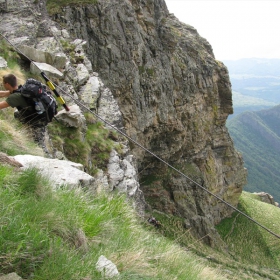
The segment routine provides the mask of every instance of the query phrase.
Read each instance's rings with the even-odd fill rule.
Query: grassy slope
[[[84,190],[69,191],[64,189],[53,192],[47,180],[43,178],[34,170],[28,170],[22,173],[7,166],[0,165],[0,223],[1,227],[0,246],[0,273],[7,273],[15,271],[23,277],[31,279],[68,279],[102,279],[100,273],[96,271],[95,264],[100,255],[104,255],[116,264],[122,279],[168,279],[239,279],[280,279],[279,264],[276,260],[279,256],[279,246],[276,239],[271,237],[246,221],[234,217],[221,224],[219,228],[229,247],[229,253],[220,252],[204,245],[199,241],[193,240],[183,228],[178,226],[178,221],[172,221],[167,217],[161,221],[163,226],[159,230],[139,219],[130,206],[123,197],[117,196],[112,197],[102,194],[95,196]],[[18,153],[23,147],[27,147],[24,153],[35,152],[40,153],[22,132],[20,127],[10,126],[13,122],[9,119],[9,125],[2,118],[0,134],[5,136],[5,145],[1,145],[1,150],[13,154]],[[279,214],[279,209],[260,202],[246,195],[242,198],[240,207],[280,234],[279,223],[273,221]],[[229,234],[228,228],[239,231]],[[245,247],[246,241],[250,241],[249,246]],[[269,213],[271,219],[267,219]],[[163,236],[167,234],[168,238]]]
[[[1,227],[0,244],[0,275],[15,272],[27,279],[60,279],[82,279],[86,277],[93,279],[102,279],[100,273],[96,271],[95,265],[99,256],[104,255],[116,264],[123,279],[226,279],[218,272],[204,264],[204,260],[192,253],[187,252],[174,242],[155,232],[154,227],[140,221],[124,197],[104,195],[93,196],[85,190],[70,191],[63,189],[53,192],[48,181],[32,169],[22,172],[11,167],[0,164],[0,223]],[[23,153],[42,155],[42,151],[33,144],[25,129],[12,119],[12,111],[0,111],[0,118],[1,125],[0,136],[2,143],[0,151],[12,155]]]
[[[253,270],[258,269],[258,274],[263,277],[268,277],[268,279],[280,279],[280,271],[274,268],[280,266],[280,246],[279,239],[270,234],[266,231],[240,214],[235,213],[232,217],[224,220],[217,227],[223,239],[229,246],[230,251],[235,260],[244,264],[248,270]],[[257,196],[247,192],[243,192],[241,198],[240,197],[239,209],[275,233],[280,235],[280,221],[279,219],[280,209],[272,205],[260,201]]]
[[[116,264],[122,279],[226,279],[219,276],[219,272],[206,266],[201,259],[191,252],[187,252],[171,241],[155,233],[144,224],[139,221],[133,210],[125,200],[124,197],[103,195],[94,196],[82,190],[71,191],[62,189],[55,192],[51,191],[46,180],[42,179],[35,170],[28,170],[17,174],[8,167],[1,166],[0,173],[2,178],[0,187],[1,211],[0,263],[1,273],[7,273],[15,271],[24,278],[61,280],[65,279],[102,279],[101,274],[94,268],[99,256],[104,255]]]
[[[0,242],[0,274],[15,271],[23,277],[31,279],[61,280],[66,279],[103,279],[95,269],[95,263],[101,254],[112,260],[117,266],[122,279],[155,279],[160,280],[169,279],[204,279],[279,279],[279,244],[277,240],[236,216],[224,221],[218,228],[229,246],[229,253],[220,252],[207,247],[197,240],[193,240],[177,221],[172,221],[167,217],[161,221],[163,225],[160,231],[140,220],[123,197],[103,195],[93,196],[84,190],[68,191],[64,189],[53,192],[48,181],[32,169],[22,172],[0,164],[0,225],[1,229]],[[0,111],[0,151],[10,155],[21,154],[31,154],[42,155],[42,151],[29,140],[28,131],[14,122],[11,110]],[[280,234],[279,226],[275,218],[279,216],[279,209],[257,202],[244,194],[240,204],[241,208]],[[1,43],[1,52],[7,60],[10,55],[10,50]],[[57,9],[56,1],[47,1],[53,8]],[[24,80],[26,79],[13,68],[13,72]],[[11,60],[8,67],[13,67],[15,61]],[[245,241],[250,241],[249,248]],[[96,1],[92,0],[87,2],[93,3]]]

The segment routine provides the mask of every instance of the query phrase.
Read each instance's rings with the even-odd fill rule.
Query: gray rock
[[[28,4],[27,4],[25,0],[6,0],[1,2],[5,2],[5,6],[2,8],[6,8],[4,9],[9,12],[15,11],[26,8]]]
[[[97,264],[96,262],[96,267],[97,271],[101,272],[102,276],[106,279],[109,279],[115,277],[119,275],[118,269],[117,269],[116,265],[106,258],[105,256],[101,255],[99,258]]]
[[[57,50],[57,43],[55,39],[53,38],[48,38],[45,40],[41,39],[39,44],[35,48],[30,46],[24,45],[19,46],[20,51],[30,59],[35,62],[48,64],[55,68],[60,69],[61,69],[65,68],[66,62],[66,54],[62,53]],[[50,46],[52,41],[55,46]]]
[[[140,216],[144,216],[145,202],[144,196],[142,191],[141,191],[135,164],[133,155],[127,155],[123,157],[118,154],[114,149],[110,155],[109,164],[108,162],[107,171],[108,183],[109,191],[117,190],[119,194],[120,193],[125,193],[130,200],[131,200],[134,207],[137,211]]]
[[[122,116],[119,105],[118,104],[112,93],[108,88],[102,86],[100,94],[100,98],[98,100],[98,105],[97,112],[99,116],[111,124],[119,129],[123,129],[123,121]]]
[[[63,110],[59,111],[56,116],[56,119],[64,125],[68,127],[72,127],[85,129],[86,125],[86,120],[80,109],[81,108],[77,105],[71,105],[73,106],[69,106],[69,111]]]
[[[278,206],[278,205],[277,201],[276,203],[272,195],[269,194],[264,192],[257,192],[259,193],[254,192],[253,194],[254,194],[258,196],[259,196],[260,200],[263,202],[277,206]]]
[[[7,68],[8,65],[6,60],[2,57],[0,57],[0,69],[4,69]]]
[[[100,89],[101,87],[100,80],[99,78],[95,76],[91,76],[87,81],[87,83],[83,86],[81,87],[79,91],[79,95],[82,99],[87,105],[88,108],[96,110],[98,105],[98,101],[100,97]]]
[[[30,68],[32,73],[35,74],[39,75],[42,72],[44,72],[50,79],[55,78],[62,79],[64,74],[51,65],[44,63],[33,62],[32,64],[31,62],[31,66]]]
[[[76,68],[78,81],[78,85],[84,85],[87,81],[89,78],[89,74],[88,70],[85,65],[80,63],[81,64],[78,64]]]
[[[112,151],[110,157],[108,167],[109,183],[111,187],[111,189],[116,188],[118,188],[118,185],[123,181],[124,177],[124,170],[121,168],[120,163],[120,158],[116,152],[114,151]]]
[[[90,188],[94,187],[94,178],[88,174],[83,171],[83,165],[69,161],[63,160],[44,158],[44,157],[28,155],[17,155],[13,158],[23,165],[22,169],[33,168],[37,168],[42,175],[46,176],[53,183],[53,187],[56,188],[65,185],[69,186],[71,188],[76,188],[80,186],[84,187],[88,187]]]

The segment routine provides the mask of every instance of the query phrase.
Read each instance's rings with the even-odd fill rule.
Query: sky
[[[221,61],[228,60],[235,60],[243,58],[280,58],[280,0],[263,0],[261,1],[247,0],[165,0],[168,8],[169,12],[174,14],[179,20],[194,27],[202,37],[204,37],[211,44],[216,59]]]

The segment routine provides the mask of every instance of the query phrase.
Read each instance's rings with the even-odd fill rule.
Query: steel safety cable
[[[226,201],[198,183],[176,168],[139,143],[118,128],[113,125],[109,122],[98,115],[98,114],[91,110],[87,107],[80,101],[74,98],[72,95],[53,83],[54,86],[69,97],[78,105],[86,110],[92,114],[97,118],[116,131],[130,141],[160,161],[191,182],[215,198],[234,210],[242,215],[246,218],[254,223],[272,235],[279,239],[280,239],[280,235],[277,234],[272,231],[268,228],[261,224],[257,221],[237,208]],[[4,36],[0,33],[1,36],[5,39],[18,51],[32,63],[41,71],[41,69],[29,58],[24,54],[15,46]]]
[[[198,183],[179,170],[158,156],[132,138],[116,127],[88,108],[83,104],[68,93],[64,91],[63,92],[67,95],[77,104],[85,109],[91,113],[97,118],[115,130],[120,134],[139,147],[144,150],[151,155],[178,173],[182,176],[187,179],[206,192],[217,199],[231,208],[256,224],[271,234],[280,239],[280,236],[261,224],[240,210],[221,198]]]

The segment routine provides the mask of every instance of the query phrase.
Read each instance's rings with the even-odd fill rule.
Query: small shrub
[[[95,0],[78,0],[80,1],[74,0],[62,0],[58,1],[54,0],[47,0],[47,4],[46,2],[48,12],[51,16],[60,12],[62,7],[73,5],[82,5],[91,4],[95,4],[99,1]]]

